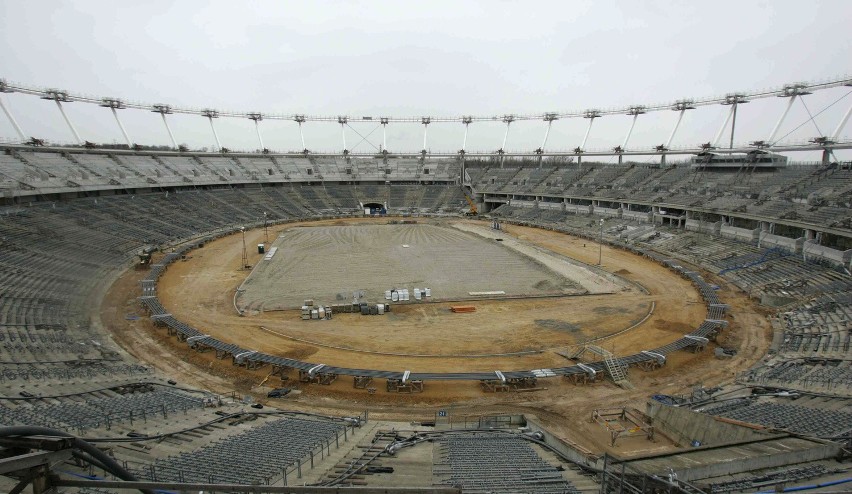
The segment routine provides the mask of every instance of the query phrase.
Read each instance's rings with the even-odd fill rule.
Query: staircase
[[[102,177],[102,175],[76,158],[73,154],[64,152],[60,154],[69,161],[77,165],[86,172],[92,176],[98,177]]]
[[[257,181],[257,172],[249,170],[237,157],[231,156],[230,158],[233,163],[243,172],[244,176],[249,177]]]
[[[600,487],[596,475],[584,470],[572,463],[565,462],[552,451],[536,445],[532,447],[542,459],[555,468],[560,469],[562,479],[571,483],[578,492],[600,492]]]
[[[628,366],[618,359],[609,351],[601,347],[594,345],[584,345],[572,354],[568,354],[568,352],[560,353],[559,354],[572,360],[577,360],[587,351],[602,357],[603,358],[607,373],[611,378],[615,384],[625,389],[635,389],[628,379]]]
[[[188,183],[193,182],[187,177],[182,175],[179,171],[164,160],[160,156],[152,155],[151,158],[158,164],[167,170],[171,172],[174,176],[178,177],[182,177],[182,181]]]
[[[607,369],[607,372],[614,382],[617,385],[625,389],[634,389],[634,386],[627,380],[627,366],[617,359],[611,353],[607,352],[609,354],[604,357],[605,365]]]

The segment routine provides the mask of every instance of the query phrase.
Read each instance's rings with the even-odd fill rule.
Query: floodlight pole
[[[833,134],[833,140],[835,141],[839,138],[841,133],[847,122],[852,114],[852,107],[851,105],[841,120]]]
[[[585,111],[583,117],[589,119],[589,125],[586,132],[582,142],[580,146],[574,151],[578,153],[578,167],[582,162],[582,158],[581,154],[585,151],[585,147],[586,143],[591,131],[595,119],[601,115],[599,110],[590,109]]]
[[[242,234],[242,241],[243,245],[242,256],[242,269],[244,269],[248,266],[248,262],[246,246],[245,237],[245,227],[241,227],[240,230]]]
[[[459,154],[460,169],[459,184],[464,185],[465,176],[466,170],[466,163],[465,159],[466,149],[466,143],[468,135],[469,127],[473,120],[472,116],[462,116],[462,122],[465,127],[463,142],[462,147],[458,154]]]
[[[307,152],[307,148],[305,144],[305,141],[303,133],[302,125],[306,120],[305,115],[296,115],[294,118],[298,125],[302,147],[302,153]]]
[[[380,122],[382,126],[382,139],[383,137],[382,151],[386,153],[387,152],[386,129],[387,125],[389,121],[389,118],[385,117],[380,117]]]
[[[72,133],[78,144],[82,145],[84,143],[76,129],[65,112],[61,103],[73,101],[69,98],[67,91],[52,89],[44,90],[43,96],[42,94],[41,99],[54,100],[62,116]]]
[[[422,117],[421,122],[424,127],[423,140],[423,146],[421,152],[424,156],[427,152],[427,135],[428,127],[431,122],[431,117]]]
[[[602,266],[602,239],[604,220],[602,217],[599,222],[600,224],[599,248],[599,257],[598,266]]]
[[[544,153],[549,135],[554,119],[555,120],[559,118],[555,115],[557,114],[549,113],[544,116],[544,119],[547,123],[546,131],[543,140],[540,150],[541,150],[541,153]]]
[[[263,212],[264,218],[264,225],[265,239],[265,243],[269,243],[268,236],[268,214],[267,212]]]
[[[593,125],[594,120],[600,116],[600,112],[597,110],[587,110],[584,114],[584,118],[589,119],[589,125],[585,134],[582,142],[580,148],[581,150],[585,150],[585,146]]]
[[[262,113],[257,112],[247,114],[247,117],[251,120],[253,120],[255,124],[256,132],[259,142],[261,153],[266,149],[263,141],[261,133],[259,127],[259,121],[263,120]]]
[[[789,112],[796,99],[797,94],[793,94],[789,99],[788,103],[784,111],[774,127],[773,128],[766,142],[771,145],[779,129]]]
[[[536,151],[538,155],[538,165],[539,169],[542,165],[543,159],[543,154],[545,150],[547,142],[552,125],[553,121],[558,119],[557,114],[553,113],[546,113],[542,119],[547,122],[547,125],[545,133],[542,144]]]
[[[21,140],[27,140],[21,128],[13,116],[10,111],[4,103],[2,98],[0,98],[0,106],[19,136]]]
[[[717,147],[718,144],[725,129],[730,121],[736,107],[735,103],[731,104],[731,108],[728,112],[726,117],[712,142],[711,147]]]
[[[743,93],[732,93],[725,96],[725,101],[720,104],[725,105],[730,105],[731,109],[719,130],[713,142],[711,147],[716,147],[729,121],[732,121],[729,148],[733,148],[733,144],[735,133],[736,117],[738,105],[750,102]]]
[[[121,100],[114,98],[103,98],[100,106],[110,108],[113,114],[117,124],[127,143],[129,149],[133,149],[133,144],[125,128],[119,118],[116,110],[126,108]]]
[[[461,150],[463,153],[466,152],[466,143],[468,136],[469,126],[472,121],[472,117],[466,116],[462,118],[462,122],[465,126],[465,130],[463,140],[463,144]]]
[[[783,94],[779,95],[779,97],[789,97],[788,104],[775,126],[772,130],[769,137],[766,142],[771,146],[776,135],[786,117],[798,96],[802,96],[811,93],[805,90],[806,85],[800,83],[798,84],[793,84],[785,85],[783,89]]]
[[[343,147],[343,154],[346,155],[348,154],[348,151],[346,143],[345,126],[348,122],[348,117],[342,116],[338,116],[338,122],[341,127],[341,131]]]
[[[11,112],[4,103],[2,97],[0,97],[0,107],[3,111],[22,141],[26,140],[25,134],[14,117]],[[8,87],[4,80],[0,80],[0,93],[13,92]]]
[[[217,147],[217,151],[221,151],[222,148],[221,143],[215,128],[213,121],[213,119],[219,117],[219,112],[215,110],[206,109],[202,111],[202,116],[207,117],[210,123],[211,129],[214,136]]]
[[[734,103],[732,110],[732,115],[731,131],[729,145],[729,149],[733,149],[734,139],[735,135],[735,131],[737,112],[738,104]]]
[[[152,106],[151,112],[160,113],[168,134],[172,142],[175,149],[180,149],[173,134],[168,123],[166,118],[166,114],[171,114],[173,113],[169,105],[164,105],[158,104]]]
[[[506,130],[504,134],[504,138],[500,150],[501,153],[504,153],[510,128],[510,124],[514,121],[515,117],[512,115],[505,115],[502,120],[506,125]]]
[[[674,127],[664,147],[668,150],[672,142],[681,123],[686,110],[695,109],[694,102],[691,100],[682,100],[677,102],[672,106],[672,110],[679,112],[678,118]]]
[[[672,130],[668,139],[664,145],[665,148],[668,149],[675,136],[683,117],[685,110],[680,110],[678,118]]]
[[[84,144],[79,134],[62,107],[61,103],[58,99],[55,100],[56,104],[60,111],[62,116],[69,127],[73,135],[79,144]]]
[[[633,107],[628,111],[628,115],[632,115],[633,117],[631,124],[625,137],[623,143],[621,147],[625,151],[628,143],[633,131],[637,120],[639,115],[646,112],[640,107]]]

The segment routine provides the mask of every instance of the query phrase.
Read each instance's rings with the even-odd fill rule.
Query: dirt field
[[[508,296],[534,296],[580,294],[584,292],[576,282],[549,267],[539,256],[528,255],[494,240],[446,226],[422,224],[384,224],[353,226],[294,227],[287,229],[271,243],[276,252],[271,259],[259,261],[243,284],[237,298],[237,307],[251,312],[299,308],[307,298],[324,305],[362,301],[372,303],[384,303],[386,290],[408,288],[413,302],[415,288],[431,288],[432,301],[476,299],[470,292],[503,291]],[[363,297],[355,300],[352,293],[360,293]]]
[[[603,248],[603,269],[644,287],[647,292],[633,288],[608,295],[475,302],[477,313],[450,314],[448,304],[434,303],[395,308],[391,316],[344,315],[329,321],[300,321],[298,311],[283,311],[241,318],[233,308],[233,294],[249,272],[241,269],[242,240],[236,235],[215,241],[192,253],[189,260],[171,265],[159,282],[159,297],[174,316],[216,337],[249,348],[324,364],[378,369],[444,372],[510,370],[559,367],[572,363],[554,352],[597,338],[605,338],[595,343],[621,356],[674,341],[697,326],[705,318],[706,308],[690,283],[652,261],[615,249]],[[630,406],[642,409],[650,393],[687,393],[692,386],[725,383],[765,354],[771,333],[767,319],[744,295],[723,281],[706,274],[707,279],[722,286],[721,298],[732,307],[728,327],[719,339],[720,344],[740,351],[734,360],[714,360],[712,346],[703,354],[680,352],[671,355],[665,368],[647,373],[634,369],[629,372],[636,389],[624,391],[608,382],[579,387],[559,378],[540,381],[542,388],[536,392],[484,394],[476,383],[426,383],[426,392],[415,395],[387,394],[379,382],[375,395],[353,389],[350,378],[341,378],[329,386],[299,385],[294,378],[284,385],[299,388],[302,393],[270,404],[335,413],[368,409],[377,417],[406,420],[430,420],[438,409],[448,409],[452,415],[504,413],[526,413],[538,416],[554,433],[594,451],[607,450],[624,454],[654,451],[671,446],[662,438],[656,444],[635,438],[626,440],[613,449],[608,446],[608,433],[588,420],[593,408]],[[142,272],[129,271],[115,283],[101,305],[101,321],[128,352],[178,380],[219,392],[264,393],[264,388],[283,385],[278,378],[267,378],[268,368],[250,372],[214,358],[210,353],[195,353],[143,318],[127,321],[125,314],[142,314],[136,299]],[[523,242],[587,264],[597,263],[598,244],[546,230],[509,226],[504,233]],[[263,230],[245,233],[249,246],[263,240]],[[369,223],[366,219],[319,222],[310,225]],[[514,356],[492,355],[525,351],[535,353]],[[487,223],[470,221],[470,225],[487,227]],[[260,262],[254,252],[249,263]]]

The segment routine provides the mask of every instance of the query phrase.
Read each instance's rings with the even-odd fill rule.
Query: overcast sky
[[[231,110],[313,115],[434,116],[523,114],[658,103],[837,77],[852,74],[852,1],[574,2],[321,2],[79,1],[73,2],[0,0],[0,78],[24,84],[152,103]],[[799,141],[831,133],[852,103],[851,87],[818,92],[795,104],[778,134],[785,141]],[[0,95],[28,135],[69,143],[73,139],[54,103],[19,94]],[[784,109],[785,100],[773,98],[742,105],[738,114],[736,142],[766,139]],[[100,142],[124,141],[110,112],[93,104],[69,103],[66,110],[84,139]],[[687,112],[672,146],[690,146],[711,140],[724,120],[726,107],[713,106]],[[640,116],[628,147],[648,147],[666,142],[678,114],[666,111]],[[134,143],[167,144],[169,140],[158,114],[125,109],[119,113]],[[170,122],[178,141],[197,147],[215,145],[207,120],[197,116],[171,115]],[[251,120],[221,118],[214,122],[224,146],[234,149],[257,149],[258,145]],[[613,116],[597,119],[585,148],[600,149],[622,144],[631,117]],[[260,124],[266,146],[280,151],[301,149],[297,124],[267,120]],[[547,148],[572,149],[582,142],[588,120],[567,119],[554,122]],[[546,124],[539,121],[512,124],[506,150],[531,150],[541,146]],[[308,122],[304,128],[307,147],[314,150],[341,150],[340,125]],[[497,150],[502,143],[505,126],[497,122],[471,125],[467,150]],[[422,148],[423,125],[398,124],[387,127],[390,151],[413,151]],[[461,147],[464,128],[461,124],[432,124],[427,145],[432,151],[455,151]],[[346,133],[348,148],[366,152],[381,144],[381,130],[374,124],[355,124]],[[0,115],[0,137],[17,138],[11,123]],[[852,121],[842,135],[852,137]],[[811,122],[807,116],[823,111]]]

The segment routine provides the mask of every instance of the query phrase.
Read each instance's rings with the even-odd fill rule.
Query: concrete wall
[[[746,229],[722,224],[720,227],[720,232],[721,236],[734,239],[745,242],[753,242],[758,239],[759,229]]]
[[[738,459],[738,461],[715,462],[691,468],[681,468],[675,469],[680,480],[693,481],[726,475],[731,475],[760,470],[783,467],[827,459],[837,456],[841,448],[840,444],[815,444],[813,448],[808,449],[774,453]]]
[[[692,231],[706,233],[710,234],[715,232],[716,226],[715,222],[702,221],[695,219],[687,219],[685,223],[685,229],[688,231]]]
[[[624,210],[622,214],[622,219],[628,219],[643,222],[650,222],[650,212],[630,211]]]
[[[556,203],[553,202],[539,201],[538,206],[540,209],[557,210],[562,210],[564,205],[560,202]]]
[[[760,232],[759,242],[759,246],[764,249],[773,248],[777,247],[792,253],[796,253],[801,252],[804,243],[804,239],[793,239],[768,233],[764,232]]]
[[[691,481],[764,469],[775,468],[821,460],[834,457],[839,453],[842,445],[826,441],[808,440],[775,433],[765,433],[734,425],[716,421],[711,417],[684,409],[649,402],[648,407],[654,426],[662,428],[672,437],[680,432],[683,437],[705,438],[709,441],[698,448],[691,448],[677,455],[665,454],[637,460],[633,466],[662,475],[671,464],[680,480]]]
[[[551,433],[540,423],[538,418],[534,415],[525,415],[526,423],[531,432],[541,431],[544,436],[545,442],[565,456],[580,464],[591,466],[598,466],[598,457],[587,451],[577,445],[573,445],[557,437]]]
[[[577,214],[590,214],[592,206],[589,205],[565,204],[565,211],[570,212]]]
[[[679,443],[679,446],[689,446],[695,439],[703,445],[715,445],[761,437],[757,432],[749,428],[717,421],[713,417],[683,408],[668,406],[655,401],[648,401],[645,412],[653,419],[652,426],[661,429],[663,433]]]
[[[823,260],[829,262],[834,265],[843,266],[849,266],[852,255],[852,250],[842,251],[819,245],[812,241],[805,241],[802,247],[805,258],[809,260]]]
[[[703,224],[697,220],[691,219],[686,219],[684,227],[687,231],[699,231],[699,226]]]
[[[599,206],[594,207],[594,214],[609,217],[613,217],[615,218],[620,216],[620,209],[607,208]]]

